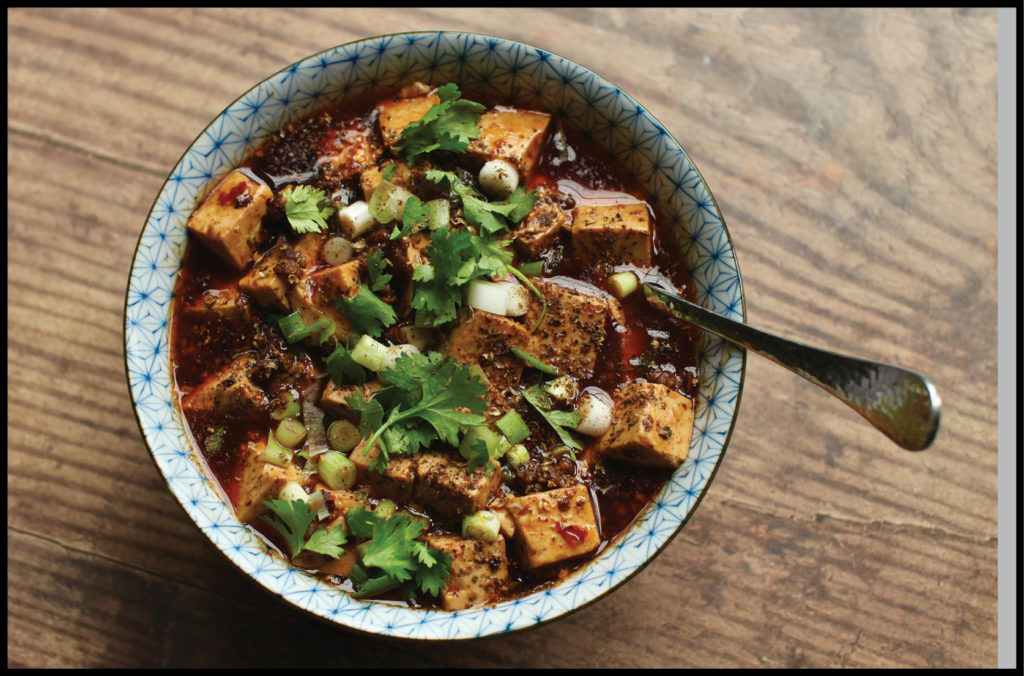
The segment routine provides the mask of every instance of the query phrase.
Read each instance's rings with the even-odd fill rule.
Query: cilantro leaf
[[[373,462],[385,464],[392,453],[413,454],[437,439],[456,447],[461,427],[483,424],[486,405],[487,387],[469,367],[437,352],[428,354],[404,354],[397,359],[393,367],[384,370],[381,374],[391,385],[377,391],[370,403],[363,400],[360,392],[347,396],[346,401],[360,416],[360,433],[367,439],[366,448],[372,448],[378,441],[382,453]]]
[[[509,225],[514,225],[527,216],[538,199],[536,191],[528,191],[520,185],[506,200],[489,202],[483,196],[471,187],[459,181],[457,175],[448,171],[432,169],[425,172],[425,177],[441,188],[447,187],[459,197],[463,207],[463,214],[467,222],[475,227],[483,234],[492,235],[508,229]]]
[[[290,186],[283,191],[282,195],[285,199],[285,210],[288,221],[295,232],[299,233],[322,232],[328,228],[326,220],[334,211],[334,207],[323,191],[308,185],[301,185],[294,187]]]
[[[366,268],[371,282],[370,289],[375,292],[381,291],[392,279],[392,275],[388,274],[382,274],[388,263],[381,248],[376,248],[366,257]]]
[[[401,237],[410,235],[419,230],[425,227],[430,223],[433,212],[431,208],[424,202],[414,195],[406,201],[402,216],[402,227],[394,226],[390,239],[397,239]]]
[[[482,104],[462,99],[458,86],[453,83],[449,83],[439,88],[437,93],[441,101],[430,108],[423,117],[405,127],[400,136],[400,144],[395,147],[396,151],[405,154],[407,163],[411,166],[420,157],[436,150],[445,150],[458,153],[464,152],[470,141],[480,135],[479,119],[485,108]]]
[[[457,230],[449,228],[440,228],[431,232],[430,241],[425,250],[429,264],[418,265],[413,274],[414,290],[412,308],[423,312],[437,326],[453,319],[462,305],[462,287],[474,279],[502,277],[508,272],[514,255],[509,246],[511,240],[501,240],[474,234],[467,230]]]
[[[340,387],[349,384],[363,384],[366,380],[366,372],[363,367],[353,360],[350,352],[339,342],[325,360],[326,370],[334,383]]]
[[[488,464],[491,458],[486,442],[482,438],[478,438],[470,444],[470,449],[473,454],[468,458],[467,471],[471,472],[478,467],[487,465],[487,475],[490,476],[490,472],[494,469]]]
[[[326,527],[320,528],[314,531],[304,545],[304,549],[320,553],[335,558],[340,557],[344,552],[341,546],[347,543],[347,537],[344,530],[341,526],[337,526],[331,530]]]
[[[468,223],[478,228],[481,233],[492,235],[508,229],[509,225],[520,222],[530,211],[538,198],[535,192],[527,192],[524,187],[519,187],[504,201],[488,202],[471,188],[461,184],[453,184],[453,190],[459,196],[463,206],[463,214]]]
[[[346,520],[353,534],[370,539],[359,548],[362,553],[361,561],[349,577],[357,589],[356,596],[370,596],[406,583],[408,590],[414,592],[418,590],[433,595],[440,594],[450,573],[451,559],[450,553],[431,547],[426,543],[416,539],[423,534],[424,524],[405,513],[396,513],[384,520],[361,506],[347,511]]]
[[[396,314],[391,306],[374,295],[370,288],[363,284],[359,288],[355,296],[350,298],[342,296],[334,301],[335,307],[345,316],[350,318],[352,331],[373,336],[380,336],[386,328],[396,323],[398,319]]]
[[[284,501],[277,499],[270,499],[263,502],[272,512],[259,518],[274,527],[283,537],[293,558],[303,549],[305,539],[305,532],[316,516],[309,508],[308,504],[301,500]]]
[[[566,427],[573,428],[578,427],[580,420],[580,413],[557,410],[552,410],[552,404],[547,393],[537,384],[520,391],[524,397],[537,411],[554,430],[564,444],[572,449],[582,450],[582,445],[569,432]]]
[[[316,516],[305,501],[299,499],[288,501],[277,499],[269,499],[262,503],[270,509],[270,513],[259,518],[275,528],[283,537],[292,557],[296,556],[305,549],[337,558],[343,553],[341,547],[347,540],[344,530],[340,526],[330,530],[325,527],[315,530],[307,541],[304,535]]]

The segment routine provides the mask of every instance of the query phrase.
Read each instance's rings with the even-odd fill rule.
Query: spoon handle
[[[935,386],[921,374],[902,368],[827,351],[789,340],[730,319],[645,283],[643,289],[648,302],[752,352],[756,353],[800,375],[843,401],[904,449],[915,451],[926,449],[935,438],[939,426],[941,402]]]

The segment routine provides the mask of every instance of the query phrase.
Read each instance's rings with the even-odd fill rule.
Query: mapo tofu
[[[295,566],[361,596],[453,611],[512,598],[557,582],[580,567],[627,528],[687,456],[693,418],[695,352],[691,330],[644,302],[637,279],[652,271],[688,296],[692,286],[678,252],[661,249],[658,213],[640,185],[594,143],[549,112],[521,103],[473,97],[452,84],[408,83],[394,90],[335,103],[283,128],[200,200],[187,225],[190,235],[172,314],[172,357],[181,410],[192,436],[240,521],[255,529]]]

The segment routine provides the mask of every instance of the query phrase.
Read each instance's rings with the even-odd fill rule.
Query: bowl
[[[349,43],[310,56],[257,83],[218,115],[183,154],[158,193],[137,243],[126,293],[124,335],[126,373],[135,414],[150,455],[186,514],[231,562],[268,590],[301,609],[349,629],[395,637],[432,640],[466,639],[526,629],[562,617],[591,603],[623,584],[654,558],[684,526],[707,491],[722,459],[736,420],[745,369],[745,352],[707,333],[698,347],[699,388],[689,457],[632,525],[590,562],[554,586],[510,601],[453,612],[419,609],[357,599],[292,566],[235,517],[188,438],[173,391],[169,347],[171,299],[186,243],[186,219],[210,183],[219,179],[280,126],[334,100],[415,80],[438,84],[453,81],[465,90],[498,94],[566,117],[621,161],[640,180],[670,226],[675,245],[688,262],[700,304],[742,322],[745,317],[744,297],[734,249],[723,219],[701,174],[670,134],[629,94],[583,67],[539,48],[501,38],[454,32],[419,32],[380,36]]]

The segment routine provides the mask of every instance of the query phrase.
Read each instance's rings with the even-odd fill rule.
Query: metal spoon
[[[682,319],[785,367],[834,395],[856,411],[900,446],[915,452],[927,448],[935,438],[939,425],[941,401],[935,386],[921,374],[894,366],[843,355],[779,337],[725,317],[645,282],[643,289],[648,302]]]

